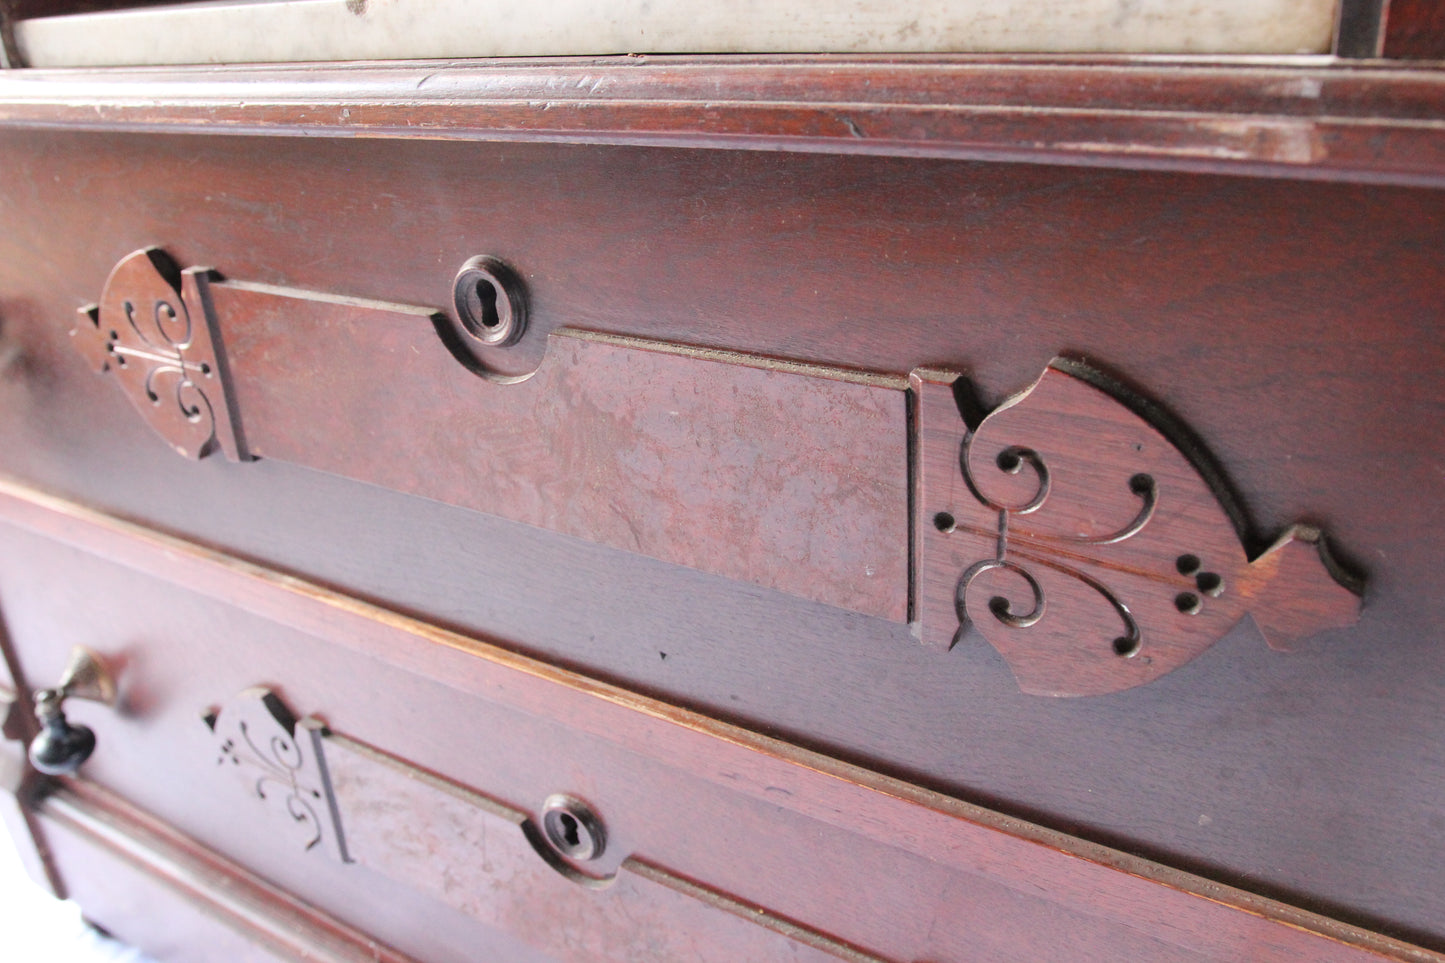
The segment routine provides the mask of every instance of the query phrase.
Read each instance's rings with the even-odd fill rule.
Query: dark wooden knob
[[[73,773],[93,753],[96,743],[95,733],[89,727],[70,723],[65,716],[61,703],[62,699],[55,690],[44,690],[37,701],[36,714],[42,728],[29,745],[29,757],[32,765],[39,771],[48,775],[65,775]]]
[[[96,736],[88,726],[69,723],[64,711],[64,703],[67,698],[78,698],[113,706],[115,699],[115,685],[104,664],[96,654],[87,649],[76,647],[58,685],[54,688],[40,690],[35,697],[35,715],[42,729],[29,744],[29,758],[35,769],[48,775],[67,775],[75,772],[92,754],[96,745]]]

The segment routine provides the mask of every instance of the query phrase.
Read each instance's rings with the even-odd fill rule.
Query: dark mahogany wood
[[[0,612],[0,724],[0,788],[0,822],[13,844],[24,870],[34,883],[58,898],[68,898],[64,882],[56,868],[47,841],[39,829],[33,807],[36,791],[46,780],[27,764],[26,747],[38,729],[30,688]]]
[[[208,692],[245,674],[280,680],[296,705],[324,705],[327,725],[348,738],[347,753],[371,752],[351,743],[352,734],[438,776],[529,808],[558,790],[582,795],[607,822],[609,854],[641,860],[652,883],[671,873],[778,916],[886,959],[1154,958],[1439,960],[1434,953],[1011,818],[592,679],[242,561],[7,485],[2,508],[8,522],[85,548],[60,553],[78,574],[110,570],[101,592],[110,627],[131,644],[113,654],[131,667],[120,714],[94,717],[103,747],[84,772],[190,836],[277,882],[313,878],[309,899],[345,920],[361,914],[380,938],[393,943],[418,934],[377,912],[378,875],[297,846],[293,834],[275,830],[275,815],[217,770],[212,735],[195,714]],[[405,839],[394,817],[367,813],[355,851]],[[347,809],[381,804],[396,790],[344,789],[336,775],[344,828]],[[403,854],[381,855],[378,868],[414,879]],[[163,781],[134,763],[160,754],[171,759]],[[185,626],[209,625],[211,646],[196,648]],[[402,803],[403,821],[424,830],[428,816]],[[44,610],[53,602],[32,599],[26,613]],[[73,793],[106,796],[78,782]],[[190,805],[197,796],[219,801],[203,808]],[[735,926],[735,912],[724,912],[719,925]]]
[[[1383,66],[1111,58],[1020,56],[726,58],[646,56],[450,63],[106,70],[102,75],[53,69],[0,74],[0,125],[297,136],[400,138],[671,146],[971,159],[1434,185],[1445,183],[1445,138],[1436,124],[1445,74]]]
[[[213,278],[204,268],[180,272],[162,251],[150,249],[129,254],[109,276],[100,308],[86,308],[71,337],[92,368],[114,376],[132,407],[182,456],[197,459],[219,447],[230,459],[277,458],[557,531],[894,621],[907,618],[908,471],[905,378],[565,329],[533,333],[534,351],[475,354],[463,327],[437,310]]]
[[[122,260],[108,278],[99,304],[80,309],[81,319],[71,333],[78,350],[99,373],[110,373],[138,413],[184,458],[200,459],[219,447],[231,460],[248,460],[250,456],[239,430],[229,372],[220,331],[210,301],[206,272],[182,271],[158,248],[138,250]]]
[[[1380,50],[1384,57],[1396,59],[1445,60],[1445,5],[1436,0],[1385,0]]]
[[[0,379],[0,460],[10,474],[155,525],[620,684],[967,799],[1439,948],[1445,886],[1428,840],[1440,832],[1444,594],[1437,565],[1442,347],[1438,323],[1442,197],[1433,190],[1008,164],[798,154],[326,138],[216,137],[10,130],[0,139],[2,164],[25,189],[4,194],[6,223],[39,226],[0,234],[0,317],[12,361]],[[1083,701],[1023,697],[992,647],[966,640],[940,658],[897,625],[268,460],[242,465],[174,458],[67,343],[76,308],[94,299],[111,267],[139,243],[164,243],[183,264],[215,264],[256,283],[445,305],[456,266],[481,250],[526,266],[533,325],[576,322],[633,336],[873,370],[906,371],[921,361],[966,372],[989,408],[1029,383],[1060,350],[1092,358],[1177,415],[1220,460],[1250,513],[1244,545],[1254,556],[1289,519],[1326,529],[1371,584],[1361,621],[1289,657],[1270,652],[1247,622],[1185,668],[1130,691]],[[92,630],[29,620],[35,679],[53,681],[70,644],[109,640],[99,612]],[[48,593],[22,538],[1,589],[8,608]],[[265,678],[253,669],[226,680],[208,700]],[[87,620],[84,584],[59,608]]]
[[[1293,525],[1254,559],[1239,544],[1241,514],[1204,452],[1191,451],[1185,429],[1149,418],[1149,405],[1084,363],[1056,358],[1034,384],[1008,399],[976,425],[966,426],[968,387],[953,374],[916,372],[912,376],[917,408],[915,524],[918,580],[918,629],[924,643],[948,650],[965,627],[973,627],[1004,655],[1024,691],[1045,695],[1098,695],[1149,682],[1197,657],[1249,613],[1272,647],[1284,650],[1321,631],[1348,627],[1358,621],[1360,585],[1333,561],[1318,530]]]
[[[818,960],[841,959],[859,963],[884,963],[880,957],[707,887],[705,880],[686,879],[638,856],[602,850],[596,863],[575,864],[548,847],[532,814],[478,792],[440,779],[335,733],[324,739],[325,763],[335,785],[338,808],[353,859],[360,865],[397,879],[480,921],[513,934],[559,960],[589,961],[601,958],[715,961]]]
[[[1201,451],[1191,455],[1183,431],[1149,423],[1146,403],[1086,366],[1057,359],[1035,386],[1007,401],[970,435],[952,399],[961,382],[869,373],[560,328],[524,360],[473,355],[472,329],[429,309],[219,279],[203,268],[182,272],[157,248],[128,254],[109,276],[100,308],[87,308],[71,337],[94,369],[112,373],[135,408],[183,457],[200,458],[217,446],[234,461],[261,454],[483,511],[895,621],[912,617],[927,644],[951,648],[959,617],[978,625],[1008,659],[1026,692],[1059,695],[1099,694],[1142,684],[1191,660],[1250,611],[1276,649],[1356,620],[1358,586],[1333,562],[1318,531],[1298,526],[1252,560],[1237,545],[1244,518]],[[907,503],[914,490],[915,572],[907,571]],[[410,397],[391,390],[397,382],[433,388]],[[909,449],[920,455],[904,478]]]
[[[647,58],[635,69],[617,61],[332,69],[60,72],[4,77],[0,219],[0,468],[128,519],[108,553],[157,526],[476,639],[839,759],[1063,833],[1430,947],[1445,949],[1445,868],[1437,856],[1445,775],[1445,585],[1441,585],[1442,243],[1445,203],[1439,183],[1440,73],[1386,66],[1069,62],[1045,59],[667,61]],[[1248,558],[1295,518],[1327,531],[1371,586],[1359,622],[1288,656],[1270,652],[1247,621],[1189,664],[1148,685],[1086,700],[1021,696],[994,648],[967,637],[946,653],[924,650],[900,625],[285,464],[175,459],[72,351],[65,334],[121,256],[147,243],[252,282],[424,305],[447,305],[457,265],[484,251],[524,270],[533,332],[572,324],[622,335],[866,370],[907,371],[921,363],[966,373],[987,410],[1027,384],[1060,352],[1090,358],[1188,424],[1238,488]],[[623,853],[639,840],[619,811],[647,820],[658,865],[702,868],[721,890],[747,896],[755,876],[789,878],[778,860],[720,866],[692,825],[720,791],[705,779],[684,819],[642,796],[639,764],[607,755],[605,793],[586,785],[592,737],[558,725],[539,758],[497,734],[545,727],[435,678],[468,671],[427,647],[357,651],[317,642],[349,628],[329,611],[298,632],[17,531],[5,534],[0,592],[30,679],[51,682],[72,643],[130,653],[128,716],[77,706],[102,743],[83,773],[180,824],[193,837],[363,929],[433,941],[402,947],[420,958],[465,959],[482,926],[373,872],[363,883],[243,810],[190,811],[213,788],[175,762],[196,751],[214,777],[214,747],[196,713],[238,688],[264,681],[355,738],[396,751],[414,765],[532,806],[565,789],[600,807]],[[1079,957],[1074,914],[1017,910],[1007,886],[976,905],[978,956],[1022,933],[1033,959]],[[792,852],[792,817],[764,787],[742,825],[775,827],[769,852]],[[818,869],[890,894],[895,878],[855,862]],[[416,658],[419,679],[377,660]],[[1056,892],[1048,873],[1017,888]],[[758,900],[806,916],[771,890]],[[1184,955],[1176,942],[1135,956]],[[627,140],[710,149],[617,146]],[[204,570],[206,551],[180,556]]]
[[[67,788],[52,787],[37,806],[42,831],[55,840],[58,861],[93,921],[161,958],[193,961],[312,960],[322,963],[411,963],[409,958],[357,929],[342,924],[231,861],[219,857],[154,818],[100,788],[82,784]]]
[[[23,19],[132,8],[164,4],[175,0],[3,0],[14,19]]]

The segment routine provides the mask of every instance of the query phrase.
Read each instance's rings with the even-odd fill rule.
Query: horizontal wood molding
[[[1085,938],[1104,948],[1114,939],[1142,932],[1206,958],[1236,959],[1244,946],[1255,959],[1371,960],[1443,960],[1435,953],[951,798],[511,652],[494,641],[461,635],[273,570],[6,481],[0,484],[0,520],[343,646],[389,665],[531,715],[554,719],[681,772],[870,841],[928,860],[946,872],[1008,890],[1045,913],[1056,907],[1090,921]]]
[[[42,826],[55,825],[100,846],[182,896],[214,918],[285,959],[323,963],[411,963],[409,958],[319,911],[240,866],[208,850],[110,792],[89,782],[54,784],[37,806]]]
[[[1054,58],[1044,56],[818,57],[617,57],[363,65],[11,71],[0,76],[0,125],[297,136],[387,137],[696,147],[929,157],[1231,173],[1350,181],[1437,185],[1445,181],[1445,72],[1380,64],[1348,64],[1316,57],[1278,59]]]

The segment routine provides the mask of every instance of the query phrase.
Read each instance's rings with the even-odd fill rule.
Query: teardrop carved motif
[[[98,372],[109,373],[141,416],[182,456],[197,460],[220,448],[233,461],[249,460],[232,401],[221,338],[208,304],[211,272],[199,267],[182,272],[162,250],[149,248],[133,252],[116,265],[106,282],[100,303],[81,309],[81,318],[71,333],[75,345]]]
[[[1150,682],[1201,655],[1248,613],[1274,649],[1286,650],[1316,632],[1354,624],[1359,612],[1361,585],[1332,560],[1321,532],[1307,525],[1292,525],[1256,558],[1247,556],[1222,486],[1201,454],[1191,458],[1170,438],[1181,436],[1124,389],[1081,363],[1058,358],[1030,388],[1006,401],[969,431],[955,399],[955,375],[921,370],[913,374],[919,418],[916,569],[919,580],[915,630],[928,645],[949,649],[970,625],[1002,654],[1025,693],[1060,696],[1098,695]]]
[[[245,793],[277,814],[279,824],[287,825],[303,850],[321,849],[343,862],[350,861],[342,831],[338,807],[323,750],[326,727],[316,718],[297,719],[283,701],[266,687],[254,687],[237,694],[223,706],[211,709],[201,717],[215,739],[217,768],[232,773]]]

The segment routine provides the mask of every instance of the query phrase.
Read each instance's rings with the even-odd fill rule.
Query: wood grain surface
[[[0,236],[0,338],[10,349],[0,380],[0,462],[6,472],[50,489],[532,654],[925,786],[1439,949],[1445,890],[1432,844],[1440,830],[1444,594],[1439,579],[1443,346],[1438,327],[1442,198],[1428,189],[922,159],[564,145],[242,137],[8,129],[0,139],[0,162],[21,189],[4,192],[0,214],[17,228]],[[1327,529],[1372,586],[1359,625],[1278,656],[1245,625],[1178,672],[1127,693],[1064,703],[1019,695],[1001,658],[971,637],[940,659],[891,624],[266,460],[252,465],[188,464],[166,452],[74,355],[64,334],[120,256],[148,242],[254,281],[423,304],[445,303],[457,264],[483,251],[525,266],[538,332],[583,322],[598,330],[873,370],[906,371],[921,362],[963,370],[989,408],[1030,381],[1061,351],[1090,358],[1172,411],[1215,454],[1243,506],[1247,549],[1260,551],[1278,526],[1299,519]],[[105,642],[101,623],[56,632],[49,618],[32,614],[26,673],[46,679],[73,641]],[[24,570],[29,543],[13,542],[3,589],[7,609],[48,591]],[[271,669],[226,672],[231,690],[282,675],[282,656]],[[302,694],[312,708],[340,704],[328,682]],[[1429,112],[1402,81],[1399,102]]]
[[[75,880],[76,897],[93,921],[160,961],[183,960],[195,963],[257,963],[284,960],[324,963],[409,963],[409,958],[355,929],[342,925],[241,867],[199,847],[194,842],[104,790],[83,785],[73,790],[53,788],[38,804],[36,816],[48,838],[55,839],[57,861],[66,878]]]
[[[1384,9],[1380,54],[1387,58],[1438,60],[1445,56],[1445,7],[1430,0],[1387,0]]]
[[[5,126],[275,135],[672,146],[1035,162],[1134,169],[1164,169],[1439,186],[1445,176],[1445,142],[1436,121],[1445,74],[1390,64],[1325,63],[1309,58],[1280,62],[1111,57],[1074,58],[1018,55],[929,57],[626,57],[211,68],[16,71],[0,75],[0,123]]]
[[[966,383],[946,373],[916,371],[911,375],[916,413],[914,485],[918,634],[923,643],[947,651],[966,630],[980,634],[1004,656],[1024,692],[1054,696],[1099,695],[1146,683],[1191,661],[1248,616],[1272,648],[1289,651],[1316,633],[1353,626],[1359,618],[1361,583],[1336,565],[1319,530],[1291,525],[1256,558],[1244,552],[1236,526],[1241,510],[1220,486],[1208,456],[1178,439],[1186,428],[1149,419],[1147,405],[1084,364],[1055,358],[1039,379],[969,426]]]
[[[400,947],[419,937],[411,920],[398,928],[376,909],[387,890],[376,879],[301,843],[279,813],[216,768],[214,738],[195,710],[213,692],[246,677],[274,679],[296,706],[323,704],[328,728],[386,744],[407,764],[533,807],[556,790],[580,793],[608,823],[608,850],[778,916],[884,959],[1116,959],[1371,959],[1438,960],[1431,952],[1007,817],[578,675],[229,557],[7,485],[0,506],[8,523],[26,531],[29,582],[6,560],[7,610],[22,655],[41,665],[50,655],[31,627],[64,604],[70,590],[52,575],[57,564],[84,580],[97,606],[66,624],[83,635],[107,628],[128,643],[106,652],[125,682],[119,712],[88,714],[103,745],[84,774],[187,835],[292,892],[304,878],[309,902]],[[362,817],[357,861],[397,871],[397,859],[376,849],[402,844],[391,823]],[[381,797],[355,786],[349,741],[335,779],[343,815]],[[604,959],[634,943],[633,928],[587,930]],[[431,806],[404,817],[424,847]],[[732,926],[737,914],[693,918],[694,927]],[[198,626],[208,625],[208,646],[192,645]],[[465,929],[451,927],[433,936],[457,938]],[[166,759],[164,779],[152,767]]]

